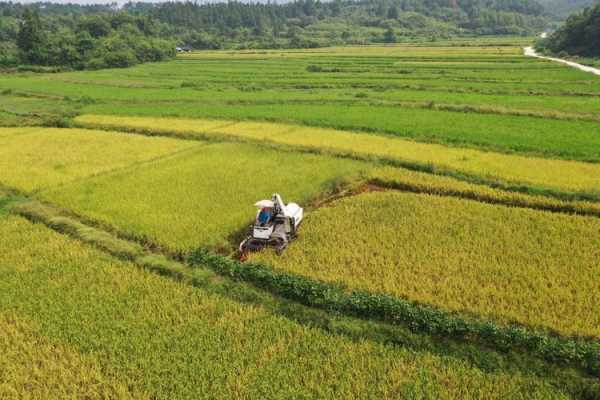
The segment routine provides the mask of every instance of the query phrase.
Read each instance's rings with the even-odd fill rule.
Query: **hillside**
[[[563,53],[563,55],[590,57],[600,57],[600,3],[594,7],[588,8],[581,12],[573,15],[568,18],[564,25],[546,39],[539,42],[537,47],[544,51],[552,53]]]
[[[539,0],[539,3],[544,7],[545,11],[558,20],[564,20],[570,15],[592,5],[598,1],[596,0]]]
[[[269,4],[232,2],[212,4],[186,3],[128,3],[119,10],[111,6],[38,3],[26,6],[13,3],[0,3],[0,66],[13,67],[20,65],[50,66],[73,69],[98,69],[110,67],[126,67],[140,63],[159,61],[174,57],[175,45],[197,49],[240,49],[315,48],[329,46],[407,42],[479,35],[532,35],[549,25],[541,5],[534,0],[429,0],[424,2],[413,0],[374,0],[321,2],[312,0],[303,0],[284,4]]]
[[[150,13],[163,22],[184,31],[182,38],[196,48],[217,48],[237,46],[264,47],[319,47],[327,45],[378,43],[405,41],[419,37],[437,38],[461,35],[517,35],[536,32],[545,26],[542,6],[533,0],[496,0],[487,2],[480,0],[430,0],[425,2],[410,0],[373,0],[320,2],[312,0],[304,0],[281,5],[265,5],[236,3],[200,5],[189,3],[165,3],[151,9]],[[128,9],[135,10],[140,5],[132,5]]]

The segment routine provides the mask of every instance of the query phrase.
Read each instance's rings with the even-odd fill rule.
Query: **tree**
[[[569,17],[564,25],[546,40],[537,45],[541,48],[546,48],[555,53],[564,52],[568,54],[595,57],[600,55],[600,4]]]
[[[44,47],[45,37],[39,15],[37,11],[32,11],[28,8],[26,8],[23,14],[23,18],[20,24],[20,28],[17,37],[17,44],[19,51],[19,57],[22,63],[31,64],[42,64],[45,62]]]
[[[99,16],[92,16],[84,19],[79,23],[79,29],[83,31],[87,31],[92,37],[97,38],[105,36],[109,34],[111,30],[111,26],[107,20]]]
[[[388,9],[387,18],[390,19],[394,19],[394,20],[398,19],[399,15],[397,7],[394,5]]]
[[[395,43],[397,42],[397,38],[395,33],[393,29],[392,28],[388,28],[390,29],[387,29],[384,35],[384,42],[387,43]]]

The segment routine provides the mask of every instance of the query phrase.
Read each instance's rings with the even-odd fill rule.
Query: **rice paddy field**
[[[600,395],[600,83],[599,77],[521,54],[527,39],[493,38],[399,45],[296,50],[194,52],[170,61],[124,69],[44,74],[0,72],[0,353],[0,398],[271,399],[287,398],[342,399],[598,399]],[[280,257],[269,249],[240,259],[236,245],[247,235],[257,210],[253,203],[276,192],[305,208],[306,217],[298,237]],[[404,317],[383,319],[376,312],[401,303]],[[217,260],[230,270],[194,261],[199,253]],[[484,328],[455,333],[472,325]],[[344,294],[357,301],[343,304]]]
[[[198,146],[199,144],[163,138],[148,138],[96,131],[37,128],[3,128],[0,137],[0,183],[24,191],[31,191],[75,181],[79,179],[129,165],[151,160]]]
[[[200,247],[227,246],[229,237],[243,230],[244,235],[256,211],[254,203],[264,197],[270,197],[273,186],[277,187],[289,197],[306,204],[324,192],[331,191],[344,180],[367,172],[370,168],[367,164],[352,160],[337,159],[323,156],[274,151],[250,145],[225,143],[207,145],[173,158],[148,163],[142,168],[127,169],[39,193],[41,198],[82,215],[117,227],[130,235],[146,238],[174,251],[187,251]]]
[[[600,219],[568,216],[421,194],[380,192],[365,194],[339,201],[308,216],[303,236],[284,257],[276,257],[273,252],[258,253],[257,258],[283,269],[333,282],[340,281],[352,288],[358,288],[400,296],[446,309],[482,315],[489,319],[520,322],[532,326],[551,328],[566,335],[600,337],[600,309],[600,281],[596,278],[600,273]]]

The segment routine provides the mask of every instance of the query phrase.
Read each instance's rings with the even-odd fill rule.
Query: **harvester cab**
[[[252,227],[252,234],[245,239],[240,243],[239,250],[242,255],[246,254],[250,251],[258,251],[266,247],[273,247],[280,256],[291,240],[295,238],[299,227],[303,219],[303,209],[297,203],[292,203],[284,204],[280,195],[275,193],[270,200],[264,200],[258,201],[255,205],[258,209],[254,223]]]

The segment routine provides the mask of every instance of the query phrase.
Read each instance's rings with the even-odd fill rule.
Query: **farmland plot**
[[[85,398],[100,398],[107,396],[166,399],[203,398],[353,398],[393,399],[400,397],[454,398],[459,399],[502,397],[537,399],[562,399],[568,396],[560,389],[541,378],[516,372],[488,372],[473,367],[467,362],[426,352],[363,340],[356,341],[297,323],[271,313],[257,305],[243,304],[153,275],[48,230],[15,217],[0,217],[0,237],[10,239],[0,241],[0,331],[8,334],[0,339],[0,348],[9,342],[8,356],[35,341],[36,346],[23,350],[27,357],[41,361],[36,371],[49,380],[36,379],[25,387],[14,373],[22,358],[3,371],[0,392],[16,399],[32,393],[44,395],[76,395],[69,383],[89,382]],[[54,353],[65,357],[48,357],[46,343],[54,345]]]
[[[387,133],[392,136],[413,138],[420,141],[441,143],[445,145],[479,147],[506,152],[532,153],[551,157],[600,162],[600,123],[592,121],[569,121],[522,116],[484,114],[397,107],[381,105],[377,109],[377,113],[373,113],[371,106],[339,104],[327,104],[319,106],[298,104],[289,104],[283,107],[279,104],[235,105],[209,105],[201,107],[194,106],[193,117],[266,120],[277,120],[343,129],[366,130]],[[183,115],[190,105],[173,104],[165,105],[159,110],[143,110],[141,106],[132,105],[132,114]],[[103,107],[99,107],[103,113],[114,113]],[[128,107],[122,107],[120,112],[127,113]]]
[[[67,183],[92,175],[123,167],[200,146],[202,144],[165,138],[152,138],[99,131],[45,128],[0,128],[0,183],[25,191],[31,191]]]
[[[600,283],[597,278],[600,273],[600,219],[575,217],[530,210],[496,206],[452,198],[394,192],[367,194],[344,199],[308,215],[301,237],[287,252],[285,257],[278,258],[270,252],[258,253],[254,258],[288,271],[332,282],[342,282],[349,287],[390,294],[453,311],[465,312],[506,323],[516,322],[538,328],[550,329],[565,335],[600,338]]]
[[[392,160],[463,173],[489,181],[497,181],[513,185],[521,185],[572,193],[581,193],[596,197],[600,183],[600,164],[540,158],[481,151],[467,148],[454,148],[435,144],[415,142],[398,138],[362,133],[347,132],[338,130],[285,124],[207,120],[84,115],[76,119],[79,123],[116,129],[139,129],[160,134],[172,132],[178,135],[209,134],[256,140],[266,140],[279,144],[310,148],[316,151]]]
[[[467,182],[450,177],[400,168],[383,167],[375,169],[367,178],[365,182],[381,188],[391,188],[409,192],[433,194],[470,199],[493,204],[498,204],[572,214],[600,216],[600,203],[589,201],[566,201],[546,196],[506,191],[484,185]]]
[[[460,321],[478,317],[504,324],[516,323],[566,336],[600,339],[600,264],[600,135],[600,80],[581,72],[522,56],[519,42],[489,39],[426,45],[377,46],[283,51],[211,51],[183,55],[171,62],[146,64],[127,69],[43,74],[0,75],[0,125],[66,124],[73,115],[81,126],[141,132],[149,136],[81,129],[0,128],[0,333],[0,397],[170,398],[498,398],[547,399],[597,396],[593,344],[581,351],[537,342],[503,349],[503,327],[490,338],[432,334],[446,329],[416,331],[410,318],[397,325],[384,325],[365,313],[366,322],[348,318],[352,311],[315,304],[311,309],[203,268],[210,256],[248,272],[247,265],[211,255],[176,266],[185,278],[152,275],[139,267],[170,272],[151,261],[171,262],[159,252],[186,253],[200,247],[228,254],[255,216],[254,202],[275,192],[310,208],[299,237],[280,259],[268,251],[250,257],[276,269],[338,284],[335,288],[382,293],[455,313]],[[50,209],[57,213],[43,223],[99,245],[96,250],[12,215],[20,204],[32,219]],[[357,192],[393,188],[422,193],[378,192],[332,201],[326,193],[348,179]],[[109,227],[144,244],[115,238]],[[113,259],[106,252],[135,260],[136,264]],[[319,284],[306,279],[309,296]],[[385,298],[357,294],[352,300]],[[569,196],[590,201],[566,201]]]
[[[473,45],[453,41],[427,46],[368,46],[296,51],[221,51],[186,54],[171,62],[147,64],[126,69],[12,76],[0,75],[0,89],[11,92],[13,96],[34,96],[45,99],[35,101],[36,107],[68,114],[87,112],[134,115],[265,119],[283,122],[295,121],[308,124],[358,130],[367,128],[429,140],[522,151],[535,151],[566,158],[598,159],[598,152],[576,143],[578,139],[595,143],[592,133],[597,131],[597,127],[579,119],[598,120],[600,83],[597,77],[559,65],[522,56],[521,39],[513,39],[514,46],[494,46],[489,42]],[[6,104],[8,112],[31,112],[30,99]],[[462,113],[436,110],[437,106],[453,106]],[[509,114],[526,115],[531,112],[542,118],[518,117]],[[415,124],[411,118],[416,106]]]
[[[108,377],[103,373],[101,364],[95,357],[82,354],[67,345],[58,345],[44,336],[40,330],[16,315],[4,315],[0,312],[0,350],[2,354],[0,361],[0,397],[4,399],[20,398],[77,398],[100,399],[112,398],[127,399],[143,399],[149,397],[138,391],[131,392],[123,383],[113,377]]]
[[[41,197],[78,213],[117,227],[139,238],[147,238],[173,250],[184,251],[203,246],[222,246],[229,247],[228,238],[250,224],[256,211],[254,203],[279,191],[285,196],[285,201],[294,201],[304,204],[340,183],[348,177],[370,169],[369,165],[358,161],[337,159],[322,156],[270,150],[255,146],[240,144],[212,144],[176,158],[146,164],[141,168],[90,179],[75,184],[41,193]]]

